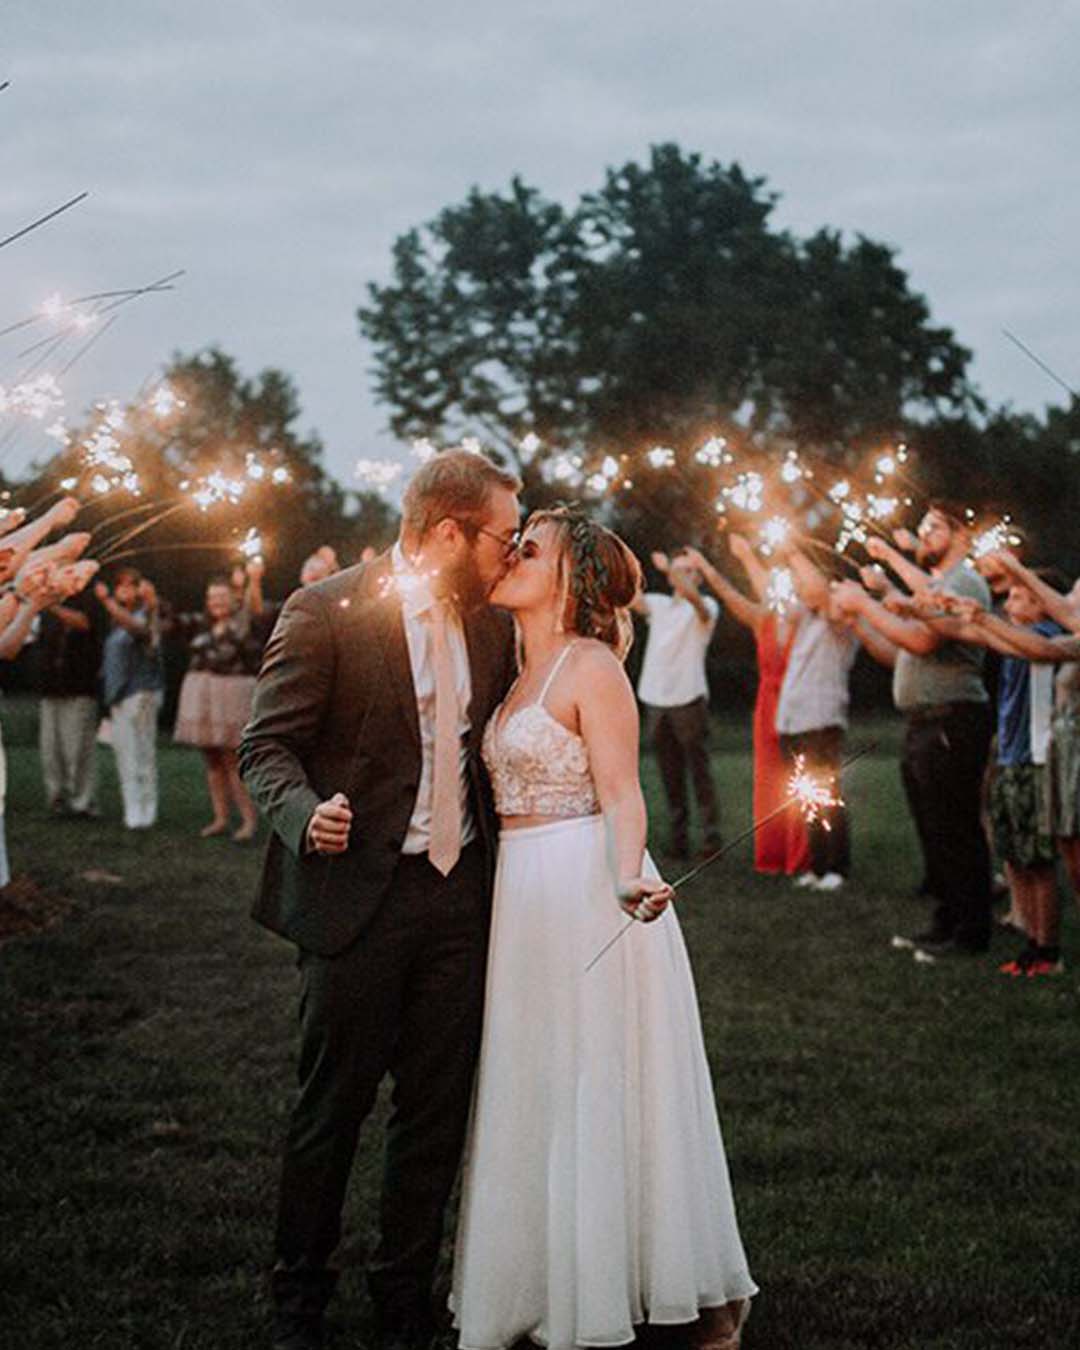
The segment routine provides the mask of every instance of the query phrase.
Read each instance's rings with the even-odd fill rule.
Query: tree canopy
[[[654,146],[647,162],[609,170],[601,187],[569,210],[515,177],[506,193],[471,191],[465,200],[396,240],[390,281],[372,285],[357,318],[374,351],[374,386],[398,435],[452,438],[479,433],[523,465],[518,446],[530,432],[550,446],[689,445],[736,424],[748,433],[790,437],[829,457],[851,445],[901,433],[911,419],[967,414],[981,406],[967,375],[970,354],[945,327],[932,325],[927,301],[913,290],[891,247],[859,236],[850,244],[830,228],[801,240],[771,222],[777,199],[764,180],[668,145]]]

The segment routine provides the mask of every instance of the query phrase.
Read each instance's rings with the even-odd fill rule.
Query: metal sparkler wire
[[[710,854],[688,872],[671,884],[672,891],[677,891],[699,876],[702,872],[720,860],[742,842],[751,837],[764,825],[803,800],[802,794],[791,792],[779,807],[762,817],[727,843]],[[585,967],[585,973],[589,972],[605,954],[638,920],[631,917],[591,959]],[[864,745],[842,761],[841,769],[846,768],[877,748],[878,742],[874,741]]]
[[[1074,389],[1022,341],[1007,329],[1002,328],[1002,333],[1011,341],[1041,369],[1075,399],[1080,399],[1080,394]]]
[[[0,249],[15,241],[48,222],[87,198],[89,191],[84,191],[66,202],[0,241]]]

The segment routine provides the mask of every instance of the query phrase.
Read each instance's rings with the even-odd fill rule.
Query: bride
[[[486,728],[483,747],[501,823],[483,1038],[455,1253],[453,1305],[462,1350],[502,1350],[525,1336],[554,1350],[630,1344],[636,1323],[692,1324],[696,1346],[735,1350],[755,1286],[749,1274],[738,1230],[687,954],[666,886],[645,853],[646,815],[638,775],[638,717],[634,697],[621,663],[632,637],[627,607],[641,583],[638,563],[621,539],[578,513],[560,509],[532,515],[515,562],[490,599],[515,613],[523,657],[520,676]],[[630,914],[639,921],[587,972],[586,966]]]

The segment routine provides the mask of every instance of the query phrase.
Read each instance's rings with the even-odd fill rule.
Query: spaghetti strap
[[[577,643],[576,639],[569,642],[558,657],[546,679],[538,697],[535,701],[538,706],[543,707],[546,697],[566,658]]]

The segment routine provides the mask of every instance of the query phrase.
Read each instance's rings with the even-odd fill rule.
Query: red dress
[[[768,613],[757,630],[757,656],[759,680],[753,718],[753,817],[755,824],[778,808],[785,799],[791,767],[782,755],[775,723],[780,690],[797,624],[790,623],[786,643],[780,644],[775,615]],[[755,835],[755,869],[761,872],[795,874],[809,870],[811,863],[806,830],[799,808],[792,806],[760,828]]]

